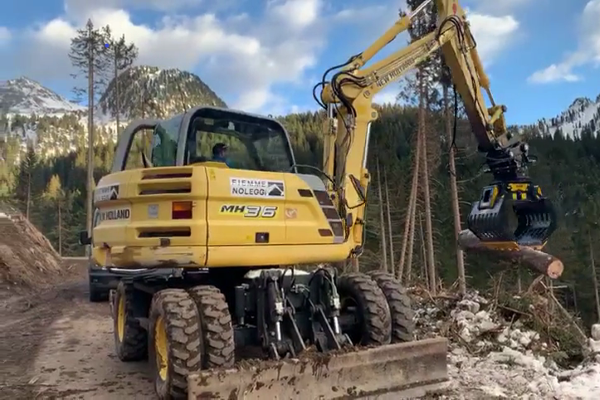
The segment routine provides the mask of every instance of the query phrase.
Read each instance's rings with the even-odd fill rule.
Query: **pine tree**
[[[115,91],[114,102],[110,106],[112,113],[116,118],[116,122],[117,136],[120,132],[120,118],[121,114],[120,93],[120,87],[119,74],[130,68],[137,58],[138,54],[138,48],[132,43],[127,43],[124,34],[118,39],[113,38],[110,26],[103,27],[103,33],[109,45],[107,55],[112,60],[112,68],[113,78],[112,82]]]
[[[55,219],[53,222],[56,227],[57,249],[60,256],[63,252],[63,229],[64,225],[63,221],[65,194],[63,191],[61,181],[59,176],[55,174],[51,178],[43,195],[44,199],[49,202],[50,208],[50,212],[46,214],[54,217]]]
[[[36,176],[35,171],[39,161],[35,151],[32,145],[30,145],[24,158],[21,162],[17,175],[17,186],[15,192],[15,198],[20,203],[21,209],[25,212],[27,220],[30,220],[33,201],[35,194],[35,186],[34,181],[40,176]]]
[[[94,184],[93,177],[94,155],[94,106],[96,98],[101,90],[105,87],[109,69],[109,61],[106,50],[107,39],[103,31],[95,28],[91,20],[88,20],[85,29],[77,30],[77,36],[71,39],[71,45],[69,54],[72,64],[79,72],[72,75],[75,79],[83,76],[88,80],[87,89],[80,87],[74,87],[74,93],[80,97],[87,92],[88,98],[88,155],[87,159],[88,163],[87,186],[87,227],[88,231],[91,229],[93,201],[93,188]]]

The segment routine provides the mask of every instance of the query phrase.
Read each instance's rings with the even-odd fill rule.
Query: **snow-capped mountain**
[[[27,77],[4,82],[0,87],[0,142],[12,142],[24,151],[32,144],[41,158],[53,157],[75,151],[87,145],[87,108],[72,103]],[[94,111],[95,130],[95,140],[97,144],[115,142],[117,137],[116,118],[117,98],[121,116],[119,124],[122,130],[131,119],[150,117],[166,118],[195,106],[206,105],[226,107],[225,103],[197,76],[191,73],[174,69],[161,70],[155,67],[135,66],[119,75],[119,86],[113,80],[107,87]],[[19,157],[13,159],[18,162]]]
[[[546,135],[555,135],[557,132],[562,134],[564,137],[579,138],[582,134],[587,133],[594,135],[600,134],[600,94],[595,101],[585,97],[575,99],[568,109],[564,111],[559,115],[553,118],[547,119],[546,118],[539,120],[537,125],[540,132]]]
[[[86,146],[87,142],[87,108],[71,102],[31,79],[23,77],[0,83],[0,143],[7,143],[24,151],[31,144],[42,158],[64,155]],[[225,102],[220,98],[197,76],[191,73],[174,69],[163,70],[148,66],[135,66],[119,75],[118,81],[111,81],[94,110],[95,138],[98,145],[116,141],[117,131],[115,118],[117,106],[120,110],[120,129],[124,128],[129,121],[137,118],[152,117],[165,118],[198,105],[226,106]],[[587,133],[600,134],[600,94],[594,102],[588,98],[577,98],[566,111],[555,117],[541,119],[534,125],[526,126],[545,135],[553,135],[560,133],[566,137],[577,138]],[[18,156],[12,160],[18,161]]]
[[[18,78],[6,81],[0,81],[0,110],[12,114],[29,115],[33,114],[48,115],[54,115],[86,110],[86,108],[71,102],[35,81],[25,77]]]
[[[149,66],[135,66],[121,73],[117,79],[111,81],[99,102],[99,109],[106,118],[101,118],[107,121],[114,120],[113,116],[119,107],[122,120],[152,116],[160,118],[165,118],[184,111],[198,105],[208,105],[222,107],[226,107],[225,102],[216,95],[197,75],[177,69],[161,69]]]

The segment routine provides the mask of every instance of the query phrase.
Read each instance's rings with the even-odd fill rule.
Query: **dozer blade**
[[[537,248],[543,247],[550,236],[556,228],[556,215],[552,204],[549,199],[545,198],[526,200],[514,200],[508,197],[510,193],[500,195],[492,202],[481,200],[475,203],[468,218],[468,227],[487,247],[508,250],[518,250],[521,246]]]
[[[435,338],[406,343],[395,344],[349,352],[333,354],[317,353],[309,356],[305,355],[297,359],[277,361],[263,361],[253,366],[224,370],[204,371],[188,376],[188,399],[233,399],[256,400],[328,399],[368,398],[373,399],[395,399],[419,397],[436,390],[443,388],[448,380],[447,363],[447,341],[443,338]]]

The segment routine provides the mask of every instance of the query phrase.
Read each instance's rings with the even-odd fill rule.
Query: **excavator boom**
[[[372,100],[375,95],[440,50],[456,91],[461,98],[480,152],[485,155],[488,168],[493,177],[491,184],[483,189],[481,198],[475,202],[467,220],[468,226],[487,247],[493,249],[518,250],[522,247],[542,248],[556,227],[556,218],[551,202],[542,195],[540,187],[533,184],[527,176],[527,166],[536,160],[528,152],[528,145],[516,134],[508,131],[504,116],[507,107],[495,103],[491,93],[489,79],[485,73],[465,14],[457,0],[426,0],[412,12],[404,15],[366,50],[352,57],[326,82],[326,73],[317,87],[322,87],[319,103],[327,110],[330,124],[325,136],[324,170],[333,177],[337,187],[330,186],[331,191],[342,190],[349,194],[359,181],[365,193],[368,182],[366,164],[370,125],[377,117],[377,112],[372,106]],[[368,62],[383,48],[409,27],[427,7],[436,7],[438,20],[436,29],[384,59],[367,66]],[[353,214],[354,241],[360,243],[363,229],[364,209],[357,209]],[[491,104],[487,107],[484,92]],[[362,246],[357,246],[358,255]]]

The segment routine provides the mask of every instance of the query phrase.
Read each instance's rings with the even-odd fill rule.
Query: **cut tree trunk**
[[[466,252],[483,253],[489,254],[502,259],[520,263],[535,272],[541,273],[552,279],[557,279],[562,275],[564,268],[562,261],[555,257],[547,253],[529,248],[523,247],[518,250],[514,251],[496,250],[485,247],[472,231],[467,229],[460,232],[458,241],[458,245]]]

